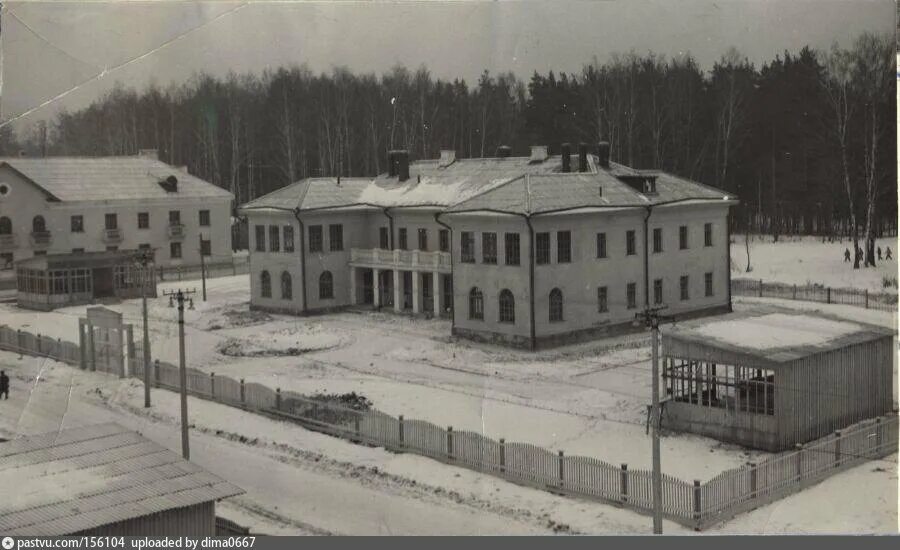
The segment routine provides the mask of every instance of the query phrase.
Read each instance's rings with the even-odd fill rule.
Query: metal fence
[[[187,373],[187,391],[194,396],[257,413],[292,421],[307,428],[358,443],[380,446],[395,452],[409,452],[544,490],[610,503],[646,514],[652,514],[652,474],[649,470],[629,469],[626,464],[616,465],[591,457],[570,456],[527,443],[496,440],[475,432],[455,430],[425,421],[392,416],[375,410],[360,410],[287,391],[188,368]],[[698,480],[688,482],[666,474],[662,476],[663,516],[677,523],[700,530],[803,489],[849,467],[898,452],[898,417],[891,415],[858,424],[790,452],[778,455],[761,462],[725,471],[705,483]],[[78,346],[67,342],[36,337],[24,331],[0,326],[0,349],[57,359],[72,365],[80,365]],[[180,387],[179,367],[156,359],[152,366],[151,380],[155,387],[178,391]],[[136,353],[128,371],[136,378],[143,379],[143,362],[140,353]]]
[[[206,264],[206,277],[210,278],[230,276],[249,273],[250,267],[249,256],[237,256],[228,261],[210,262]],[[198,264],[196,265],[168,267],[162,266],[157,266],[156,269],[160,282],[197,279],[201,278],[203,266]]]
[[[898,294],[870,292],[866,289],[842,288],[834,288],[816,284],[802,285],[792,285],[781,283],[766,282],[755,279],[733,279],[731,285],[732,295],[786,299],[853,306],[886,311],[896,311],[898,307]]]

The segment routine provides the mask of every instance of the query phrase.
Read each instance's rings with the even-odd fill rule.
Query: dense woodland
[[[0,154],[57,155],[129,155],[146,148],[157,148],[164,160],[234,192],[240,203],[307,176],[331,175],[362,176],[385,171],[388,149],[407,148],[412,158],[435,158],[441,149],[454,148],[461,157],[494,156],[497,146],[511,145],[515,154],[527,154],[530,144],[547,144],[556,152],[561,143],[610,141],[612,159],[634,167],[662,169],[736,193],[743,203],[733,214],[734,229],[780,234],[797,233],[853,236],[863,245],[877,235],[896,231],[897,208],[895,65],[893,37],[863,34],[847,49],[789,51],[759,67],[749,63],[737,50],[727,50],[711,68],[700,67],[689,55],[670,59],[658,54],[623,54],[586,64],[579,74],[535,73],[527,83],[510,74],[482,74],[477,82],[435,79],[425,67],[414,71],[398,66],[384,75],[355,74],[341,67],[319,75],[302,66],[217,78],[203,73],[184,83],[138,91],[118,86],[84,110],[62,113],[51,123],[40,123],[17,139],[6,127],[0,128]]]

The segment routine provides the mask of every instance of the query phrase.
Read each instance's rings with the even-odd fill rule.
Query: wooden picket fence
[[[816,284],[802,285],[792,285],[781,283],[767,282],[755,279],[732,279],[731,284],[732,295],[737,296],[763,297],[804,301],[852,306],[885,311],[896,311],[898,307],[898,294],[869,292],[868,289],[842,288],[834,288]]]
[[[393,416],[374,410],[361,410],[314,399],[296,393],[188,368],[186,372],[187,391],[193,396],[296,423],[307,428],[359,443],[383,447],[395,452],[409,452],[551,492],[610,503],[648,515],[652,513],[652,472],[582,456],[570,456],[527,443],[492,439],[479,433],[439,426],[426,421]],[[897,453],[899,417],[892,415],[866,421],[787,453],[777,455],[762,462],[728,470],[704,483],[697,479],[690,482],[662,474],[663,517],[698,531],[725,521],[739,514],[785,497],[857,464]],[[78,345],[34,336],[27,332],[0,326],[0,349],[57,359],[71,365],[80,365]],[[151,381],[155,387],[180,391],[179,367],[156,360],[152,365]],[[129,368],[130,375],[143,380],[143,363],[139,349]]]

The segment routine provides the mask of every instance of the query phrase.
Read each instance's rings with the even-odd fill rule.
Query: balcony
[[[44,247],[49,246],[52,240],[52,235],[50,231],[34,231],[30,234],[31,242],[34,247]]]
[[[12,234],[4,234],[0,236],[0,251],[5,251],[15,249],[17,244],[16,241],[16,235]]]
[[[416,250],[354,249],[351,252],[350,265],[357,267],[362,267],[382,269],[397,269],[401,270],[451,273],[450,253],[437,251],[427,252]]]
[[[123,237],[121,229],[115,228],[108,228],[103,230],[102,240],[106,243],[118,243],[122,241]]]
[[[185,230],[183,224],[169,224],[167,231],[168,237],[171,239],[180,239],[184,238]]]

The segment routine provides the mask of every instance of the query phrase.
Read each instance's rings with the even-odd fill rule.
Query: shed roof
[[[122,157],[44,157],[40,158],[18,157],[0,158],[0,166],[9,166],[48,194],[51,198],[61,201],[146,200],[172,198],[233,199],[233,195],[228,191],[154,158],[146,156]],[[177,192],[168,192],[158,183],[173,175],[177,180]]]
[[[665,327],[661,330],[667,353],[676,347],[682,356],[686,351],[697,359],[712,360],[718,359],[723,363],[743,358],[756,364],[763,363],[777,365],[813,355],[883,338],[894,335],[892,331],[880,327],[817,315],[782,312],[769,313],[753,312],[744,312],[720,316],[715,318],[687,322]]]
[[[162,446],[114,423],[109,423],[20,438],[0,444],[0,485],[8,489],[0,500],[0,531],[5,535],[31,535],[54,536],[70,534],[167,510],[194,505],[242,494],[243,490],[206,471]]]

